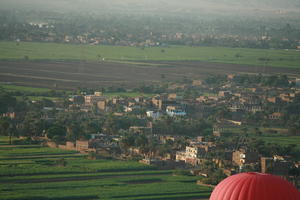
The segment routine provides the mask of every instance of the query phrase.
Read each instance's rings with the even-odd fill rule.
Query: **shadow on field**
[[[185,183],[195,183],[195,180],[182,180],[184,181],[180,181],[178,182]]]
[[[94,195],[90,195],[88,196],[75,196],[59,197],[42,197],[44,196],[30,197],[19,198],[11,199],[12,200],[92,200],[99,199],[99,197]]]
[[[0,177],[8,177],[23,176],[21,177],[26,176],[34,176],[51,175],[70,175],[77,174],[75,175],[84,174],[90,174],[90,172],[72,171],[73,172],[66,171],[63,171],[59,172],[44,172],[34,173],[18,174],[14,174],[0,175]],[[14,182],[19,180],[17,179],[15,180],[6,180],[9,182]],[[33,179],[28,179],[26,180],[30,181]],[[25,179],[24,181],[26,181]]]
[[[122,174],[116,175],[112,174],[104,175],[88,176],[70,177],[52,178],[48,178],[32,179],[27,179],[11,180],[7,180],[8,183],[25,183],[23,184],[30,183],[36,183],[53,182],[57,182],[76,181],[95,180],[99,179],[110,178],[129,177],[136,177],[143,176],[141,177],[150,176],[154,176],[158,175],[159,176],[168,175],[171,173],[164,173],[166,174],[160,173],[148,173],[146,174]],[[60,173],[63,174],[63,173],[64,172]]]
[[[55,153],[39,152],[31,152],[29,153],[13,153],[13,155],[11,156],[18,157],[18,156],[23,157],[23,156],[26,157],[41,156],[65,156],[69,155],[76,154],[76,152],[67,152]]]
[[[16,188],[2,189],[2,191],[7,192],[21,191],[28,190],[36,190],[34,191],[43,190],[57,190],[57,189],[61,190],[66,189],[64,190],[75,189],[91,188],[95,187],[99,188],[106,187],[114,187],[119,186],[117,187],[124,186],[128,186],[125,184],[121,184],[115,183],[117,184],[110,184],[94,185],[90,185],[70,186],[53,186],[38,188],[40,187],[29,187],[31,188],[26,187],[25,189],[23,188]]]
[[[26,145],[28,146],[22,145],[12,145],[5,143],[0,143],[1,147],[1,150],[5,150],[18,149],[34,149],[41,148],[41,146],[39,145]]]
[[[33,157],[27,156],[29,157],[25,156],[27,157],[14,157],[0,158],[0,161],[11,160],[31,160],[45,158],[49,159],[54,158],[77,158],[80,156],[75,156],[71,154],[66,155],[62,155],[64,154],[54,156],[47,154],[49,155],[41,155]]]
[[[184,197],[185,200],[186,199],[193,199],[197,198],[197,199],[201,198],[205,198],[205,199],[209,197],[209,195],[206,195],[207,191],[199,191],[195,192],[185,192],[167,193],[149,194],[143,194],[133,195],[129,195],[113,196],[113,198],[117,198],[121,199],[125,198],[140,197],[142,198],[138,198],[135,200],[148,200],[152,199],[153,200],[164,199],[168,200],[168,199],[172,200],[173,199],[181,199],[183,198],[182,196],[178,197],[168,197],[170,195],[187,195],[196,194],[194,195],[196,196],[188,197]],[[205,193],[206,194],[202,194],[201,196],[201,193]],[[156,198],[155,197],[155,196],[160,196]],[[162,196],[166,196],[166,197],[162,197]],[[199,195],[195,195],[197,194],[199,194]],[[143,198],[144,197],[146,198]]]
[[[145,184],[156,183],[164,181],[161,179],[141,179],[139,180],[135,180],[123,181],[123,183],[128,184]]]

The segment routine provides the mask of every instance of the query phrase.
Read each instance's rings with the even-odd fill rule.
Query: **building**
[[[82,141],[80,140],[76,140],[76,150],[78,151],[85,152],[89,150],[90,146],[90,142],[87,140]]]
[[[181,107],[177,106],[167,106],[166,111],[167,115],[172,116],[170,117],[181,116],[185,116],[186,114],[186,113]]]
[[[263,111],[262,105],[260,104],[250,104],[244,103],[236,102],[229,105],[229,110],[233,112],[244,111],[250,112],[254,113]]]
[[[165,110],[167,106],[177,105],[177,102],[176,101],[172,99],[168,99],[166,95],[162,95],[160,96],[158,95],[152,98],[152,102],[153,106],[154,106],[160,110]]]
[[[235,75],[233,74],[228,74],[227,77],[230,81],[231,80],[235,78]]]
[[[231,92],[227,91],[219,91],[218,96],[221,97],[225,97],[225,98],[230,96],[231,94]]]
[[[193,86],[200,86],[204,83],[200,80],[193,80],[192,85]]]
[[[153,118],[155,120],[159,119],[161,117],[161,113],[157,111],[158,112],[152,111],[147,111],[146,113],[147,117]]]
[[[14,112],[6,112],[8,113],[3,113],[2,116],[3,117],[11,118],[12,119],[16,118],[16,113]]]
[[[86,105],[93,105],[97,103],[99,101],[107,99],[103,96],[102,97],[102,93],[100,92],[95,92],[94,95],[86,95],[84,96],[84,100]]]
[[[199,158],[200,156],[205,154],[206,152],[205,148],[201,148],[197,146],[187,146],[186,149],[186,158],[191,158],[191,159],[195,158]]]
[[[159,141],[163,144],[165,144],[170,141],[173,142],[177,139],[181,137],[177,136],[167,135],[162,135],[160,136],[159,137]]]
[[[200,164],[204,161],[203,160],[202,158],[204,158],[207,152],[208,152],[214,148],[214,146],[212,143],[206,142],[191,142],[191,145],[187,146],[185,151],[177,151],[176,154],[176,162],[183,161],[187,164],[189,164],[195,166]]]
[[[279,112],[275,112],[271,114],[270,113],[269,118],[271,120],[280,120],[284,115],[284,114]]]
[[[72,143],[74,142],[67,141],[66,144],[66,150],[76,150],[76,144]]]
[[[69,97],[69,101],[73,103],[74,104],[83,104],[85,101],[84,97],[80,95],[73,95]]]
[[[182,161],[184,161],[185,163],[186,157],[186,152],[184,151],[177,151],[176,154],[176,160],[177,162]]]
[[[106,106],[107,104],[105,99],[101,99],[101,100],[97,102],[97,108],[102,111],[106,111]]]
[[[171,93],[169,94],[168,95],[168,99],[171,100],[177,99],[177,94],[175,93]]]
[[[296,79],[296,84],[295,82],[296,87],[300,88],[300,79],[298,79],[300,78]],[[300,47],[300,46],[299,45],[299,47]]]
[[[262,157],[261,160],[261,172],[263,173],[267,173],[282,176],[288,176],[290,170],[292,166],[292,162],[288,161],[283,158],[278,156],[273,156],[275,157]]]
[[[139,105],[132,105],[130,106],[123,106],[124,110],[124,112],[131,112],[135,110],[139,109],[142,107]]]
[[[255,163],[259,161],[259,156],[257,152],[245,150],[246,149],[239,149],[241,150],[234,151],[232,154],[232,159],[233,163],[239,166],[242,166],[248,164]]]
[[[152,104],[159,109],[162,109],[163,101],[162,97],[158,96],[156,96],[152,98]]]
[[[205,103],[211,102],[215,102],[219,100],[220,99],[216,96],[201,96],[197,98],[196,97],[196,101],[201,102],[207,102]]]
[[[243,94],[240,100],[241,103],[248,105],[260,105],[262,102],[262,100],[260,96],[256,95]]]
[[[145,102],[145,98],[142,96],[138,97],[135,97],[134,100],[135,102],[140,103]]]
[[[277,104],[281,102],[281,99],[278,97],[271,97],[267,98],[267,101],[271,103]]]
[[[283,102],[287,102],[288,103],[293,102],[294,98],[294,95],[290,93],[283,93],[279,95],[279,96]]]
[[[152,127],[148,127],[147,125],[147,127],[141,126],[131,126],[129,129],[130,132],[141,134],[151,134],[152,132]]]

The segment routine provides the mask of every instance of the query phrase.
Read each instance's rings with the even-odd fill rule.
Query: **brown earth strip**
[[[149,62],[155,65],[140,65],[111,62],[92,63],[92,62],[85,63],[79,62],[34,62],[0,61],[0,81],[20,85],[61,89],[75,89],[79,87],[86,87],[97,88],[110,86],[135,87],[143,83],[148,84],[166,80],[175,81],[181,80],[185,77],[195,79],[204,78],[211,74],[247,73],[278,74],[286,74],[292,76],[300,76],[300,69],[295,69],[275,67],[252,66],[232,64],[210,63],[195,61],[191,61]],[[162,74],[166,77],[162,80]]]

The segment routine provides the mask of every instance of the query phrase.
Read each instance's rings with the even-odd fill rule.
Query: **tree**
[[[11,135],[10,133],[8,134],[8,129],[10,125],[10,123],[9,118],[1,118],[0,121],[1,135],[5,135],[9,135],[9,142],[11,145]]]
[[[294,182],[295,180],[295,185],[298,186],[298,179],[300,175],[300,167],[293,167],[291,170],[290,168],[289,175],[293,176]]]
[[[67,124],[66,131],[67,134],[66,135],[67,140],[74,141],[75,141],[80,138],[80,134],[84,131],[83,130],[79,123],[78,123],[73,122],[68,125]]]
[[[128,149],[130,147],[134,146],[135,142],[135,138],[134,135],[127,133],[122,137],[120,144],[122,148],[123,146],[123,149]]]
[[[8,112],[10,108],[11,108],[15,107],[16,103],[16,98],[7,93],[2,90],[0,90],[0,114]]]
[[[148,144],[148,140],[146,136],[144,135],[138,135],[135,140],[135,146],[139,147],[143,147],[147,145]]]
[[[47,137],[51,139],[56,143],[63,143],[65,140],[66,132],[65,128],[59,125],[54,125],[50,127],[47,131]]]
[[[262,133],[258,127],[255,127],[254,130],[255,135],[258,136],[262,135]]]
[[[36,136],[40,136],[45,129],[47,128],[47,124],[45,120],[41,119],[42,112],[30,111],[29,113],[28,111],[24,117],[24,118],[20,124],[20,134],[23,136],[27,136],[31,137]]]

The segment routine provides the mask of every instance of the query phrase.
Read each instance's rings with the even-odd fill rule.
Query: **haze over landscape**
[[[300,0],[292,0],[130,0],[0,0],[0,200],[156,200],[184,199],[219,200],[247,200],[260,199],[261,195],[267,200],[300,200]],[[255,188],[250,185],[255,180]],[[248,188],[247,193],[241,188]]]

